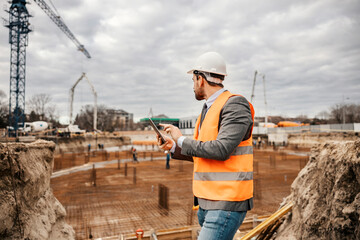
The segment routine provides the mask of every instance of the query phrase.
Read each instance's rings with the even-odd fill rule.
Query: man
[[[134,147],[132,150],[133,158],[133,162],[136,163],[138,162],[137,157],[137,151]]]
[[[165,136],[166,143],[161,145],[159,140],[160,148],[171,151],[173,159],[189,160],[194,162],[193,190],[195,198],[194,203],[199,205],[198,217],[201,230],[198,239],[204,240],[215,239],[232,239],[243,221],[248,210],[253,208],[253,164],[252,131],[254,112],[252,105],[242,96],[233,94],[223,88],[223,81],[227,74],[225,62],[219,54],[214,52],[208,52],[199,57],[194,68],[188,72],[193,75],[195,98],[199,100],[206,100],[202,112],[197,120],[193,139],[183,136],[178,128],[169,124],[162,124],[165,131],[171,135],[172,139]]]
[[[170,154],[171,153],[167,152],[166,157],[166,169],[170,169],[170,163],[169,165],[170,159]]]

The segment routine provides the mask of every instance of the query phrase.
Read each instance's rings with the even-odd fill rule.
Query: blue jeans
[[[243,221],[246,215],[247,211],[240,212],[219,210],[205,210],[200,207],[197,214],[200,226],[202,227],[199,235],[198,240],[232,240],[236,232],[239,228]]]

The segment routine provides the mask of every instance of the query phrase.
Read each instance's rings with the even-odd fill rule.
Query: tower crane
[[[73,124],[72,115],[73,111],[73,107],[74,93],[76,87],[79,82],[84,78],[85,78],[90,86],[94,96],[94,104],[93,123],[93,128],[96,132],[97,128],[97,94],[94,87],[90,81],[87,77],[85,73],[82,73],[81,77],[77,80],[70,90],[70,125]]]
[[[26,53],[26,48],[28,44],[28,35],[32,30],[29,26],[29,18],[32,17],[28,12],[26,5],[27,4],[26,0],[13,0],[8,2],[11,3],[10,10],[6,10],[9,14],[9,20],[4,19],[6,28],[9,28],[9,42],[11,46],[10,63],[10,83],[9,106],[9,124],[13,129],[17,136],[17,130],[24,125],[25,117],[25,87]],[[85,48],[76,38],[64,22],[61,17],[57,14],[48,6],[44,0],[33,0],[50,18],[74,43],[76,46],[87,58],[92,58]]]
[[[267,104],[266,97],[265,80],[265,74],[261,74],[261,73],[258,75],[261,75],[263,79],[263,87],[264,95],[265,111],[265,127],[267,127],[268,120],[267,111]],[[254,93],[255,89],[256,78],[258,74],[258,73],[259,72],[255,71],[254,76],[253,85],[252,87],[251,102],[253,102],[253,98],[255,97]]]

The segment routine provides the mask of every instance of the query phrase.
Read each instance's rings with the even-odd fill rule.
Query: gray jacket
[[[199,157],[213,159],[221,161],[227,160],[237,147],[241,141],[248,139],[250,136],[253,123],[249,103],[243,96],[232,96],[225,104],[220,113],[219,126],[219,132],[216,140],[203,142],[189,138],[185,138],[181,148],[177,146],[173,155],[172,153],[172,158],[182,160],[193,161],[192,157]],[[199,198],[198,200],[200,207],[207,210],[214,209],[218,209],[232,211],[246,211],[252,209],[253,205],[253,198],[243,201],[236,202],[228,201],[214,201]]]

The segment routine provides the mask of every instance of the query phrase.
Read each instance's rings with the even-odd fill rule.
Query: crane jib
[[[69,38],[69,39],[73,41],[77,47],[87,58],[91,58],[90,54],[89,53],[85,48],[84,45],[80,44],[80,43],[73,34],[59,15],[54,12],[43,0],[33,0],[50,18]]]

